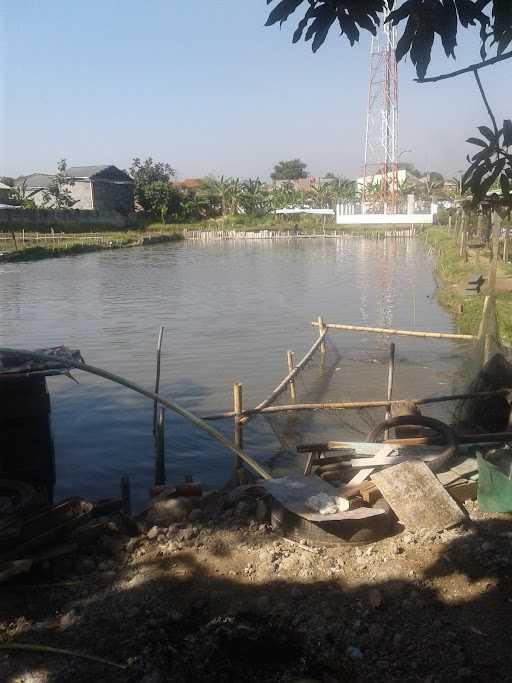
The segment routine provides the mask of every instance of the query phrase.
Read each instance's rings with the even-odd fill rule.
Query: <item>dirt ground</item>
[[[483,515],[471,501],[467,525],[439,533],[398,531],[393,537],[365,546],[312,547],[283,539],[251,502],[232,494],[217,496],[215,509],[188,505],[177,522],[146,525],[143,534],[129,538],[111,520],[107,533],[95,539],[82,539],[79,552],[0,587],[0,681],[41,683],[101,681],[149,683],[174,682],[318,681],[328,683],[347,681],[507,681],[512,667],[512,639],[508,623],[512,609],[512,518],[507,515]],[[2,645],[19,643],[49,646],[111,660],[107,665],[72,656],[1,649]]]

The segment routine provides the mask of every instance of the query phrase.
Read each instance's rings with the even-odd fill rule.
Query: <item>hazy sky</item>
[[[267,178],[276,161],[300,156],[314,175],[332,171],[353,177],[361,172],[367,92],[369,42],[365,39],[353,49],[333,32],[324,47],[314,56],[308,45],[291,45],[291,33],[295,26],[263,28],[268,12],[265,0],[74,0],[0,0],[0,175],[54,171],[57,159],[65,157],[70,165],[113,163],[126,169],[134,156],[150,156],[174,165],[180,177],[212,174]],[[469,147],[462,143],[488,118],[471,75],[433,85],[416,85],[411,63],[400,64],[400,150],[413,150],[401,159],[450,175],[463,168]],[[481,75],[499,119],[512,115],[512,93],[508,63],[482,71]],[[430,69],[433,74],[478,60],[478,46],[473,40],[458,51],[457,65],[440,55]]]

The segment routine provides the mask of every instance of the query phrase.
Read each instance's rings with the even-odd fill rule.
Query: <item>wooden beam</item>
[[[328,323],[324,323],[326,329],[349,331],[368,332],[388,335],[405,336],[424,338],[449,339],[453,340],[472,341],[477,338],[473,335],[466,335],[450,333],[411,331],[387,328],[370,327],[362,326]],[[316,327],[320,324],[314,320],[311,324]]]

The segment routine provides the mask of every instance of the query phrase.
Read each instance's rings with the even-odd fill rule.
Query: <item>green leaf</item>
[[[491,142],[496,142],[494,132],[488,127],[484,125],[478,127],[478,129],[481,133],[485,137]]]
[[[503,129],[503,143],[505,147],[512,146],[512,120],[508,119],[504,120]]]
[[[465,141],[471,144],[479,146],[485,148],[489,145],[479,138],[471,137]]]

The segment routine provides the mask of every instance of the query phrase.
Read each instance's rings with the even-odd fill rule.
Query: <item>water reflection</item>
[[[256,404],[287,372],[286,350],[293,350],[299,359],[317,334],[310,324],[321,313],[326,321],[411,328],[416,315],[420,329],[451,330],[451,320],[432,299],[434,285],[430,264],[421,244],[413,241],[349,239],[184,243],[94,254],[23,264],[3,264],[0,276],[0,337],[2,344],[23,347],[47,346],[62,343],[81,350],[87,362],[104,367],[149,387],[153,385],[155,344],[160,324],[166,327],[162,361],[162,392],[200,415],[230,408],[233,381],[243,382],[245,405]],[[58,478],[57,495],[78,491],[90,496],[109,495],[117,489],[120,475],[129,474],[142,492],[152,483],[152,403],[94,377],[81,375],[79,388],[62,378],[51,381]],[[384,393],[388,341],[380,337],[339,333],[335,338],[342,357],[341,369],[328,391],[339,400],[353,396],[371,398]],[[171,480],[191,474],[211,485],[219,485],[229,476],[232,458],[206,436],[190,429],[180,417],[167,419],[168,472]],[[444,342],[401,339],[397,342],[403,373],[397,384],[403,396],[431,394],[455,369],[458,348]],[[248,449],[263,461],[270,461],[276,444],[269,426],[255,423],[244,438]],[[232,427],[228,423],[221,428],[229,435]]]

